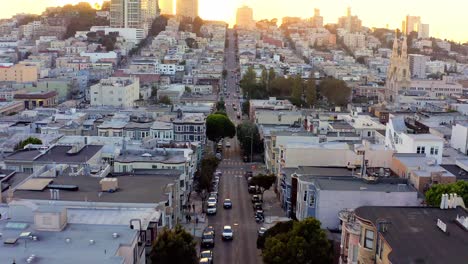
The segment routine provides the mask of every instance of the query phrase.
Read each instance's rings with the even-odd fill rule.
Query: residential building
[[[349,48],[353,50],[357,49],[361,49],[365,47],[366,45],[366,37],[364,34],[360,33],[346,33],[343,38],[343,43]]]
[[[97,84],[90,87],[91,105],[94,106],[109,106],[128,107],[132,107],[135,105],[135,101],[140,98],[140,88],[139,79],[132,77],[126,78],[114,77],[110,77],[112,78],[102,80]]]
[[[412,263],[416,262],[427,263],[464,263],[468,257],[468,253],[465,249],[468,242],[467,230],[468,226],[468,211],[460,206],[455,208],[443,209],[436,207],[363,206],[352,211],[344,210],[338,214],[342,224],[340,263],[360,263],[365,264],[380,263]]]
[[[429,39],[430,37],[429,24],[420,24],[419,30],[418,33],[418,38],[421,39]]]
[[[19,113],[25,109],[25,105],[23,102],[19,101],[15,101],[11,102],[0,102],[0,116],[7,115],[9,115]]]
[[[119,28],[138,28],[148,30],[151,25],[151,21],[159,14],[158,0],[111,0],[110,15],[110,27]]]
[[[18,64],[14,65],[0,66],[0,82],[15,82],[20,83],[37,82],[38,76],[38,70],[37,66],[24,64]]]
[[[286,110],[291,110],[295,109],[294,105],[288,100],[277,100],[275,97],[271,97],[267,100],[250,100],[249,116],[252,122],[253,121],[255,120],[255,114],[256,110],[273,110],[277,111]]]
[[[432,98],[440,98],[444,99],[450,97],[456,97],[464,94],[464,90],[463,86],[452,77],[450,76],[443,76],[442,80],[411,80],[409,88],[402,88],[402,91],[411,93],[412,92],[419,92],[428,96]]]
[[[176,12],[177,16],[189,18],[193,20],[194,19],[199,16],[198,15],[198,8],[199,10],[198,4],[198,0],[176,0]]]
[[[386,136],[385,143],[386,147],[393,149],[398,153],[409,153],[424,154],[428,157],[434,158],[434,164],[442,164],[442,158],[444,142],[444,138],[426,133],[415,134],[418,132],[409,128],[403,116],[396,116],[390,115],[390,119],[386,126]]]
[[[359,16],[353,16],[351,13],[351,7],[348,7],[346,16],[340,17],[338,20],[338,27],[344,29],[348,32],[357,32],[361,30],[362,26],[362,21],[357,17]]]
[[[291,125],[289,126],[295,125],[298,127],[300,127],[304,118],[301,111],[285,111],[271,110],[273,111],[267,110],[259,110],[255,112],[255,118],[254,122],[258,125]]]
[[[106,35],[116,32],[128,42],[132,42],[136,45],[140,43],[146,36],[145,30],[141,28],[122,28],[103,26],[94,26],[89,30],[92,32],[102,32]]]
[[[44,262],[51,264],[58,264],[73,260],[81,262],[94,263],[105,263],[114,264],[129,263],[141,264],[145,263],[146,241],[142,243],[142,239],[155,242],[157,231],[158,218],[143,221],[142,217],[154,216],[127,209],[122,209],[126,214],[110,209],[88,209],[84,204],[82,208],[68,208],[64,206],[38,203],[17,201],[13,201],[7,206],[0,206],[0,214],[4,216],[8,215],[8,221],[0,221],[0,231],[5,238],[13,238],[9,242],[0,244],[0,263],[17,263],[21,260],[25,263]],[[132,217],[138,219],[139,223],[143,223],[140,230],[129,227]],[[11,229],[12,224],[17,226]],[[27,244],[26,248],[20,245]]]
[[[314,15],[311,19],[312,26],[316,28],[323,28],[323,20],[324,22],[323,16],[320,15],[320,9],[316,9],[318,8],[314,9]]]
[[[253,19],[253,9],[245,5],[237,9],[236,20],[236,26],[243,28],[251,28],[255,26],[255,22]]]
[[[462,123],[458,123],[453,126],[452,127],[451,139],[450,143],[451,147],[462,153],[466,155],[468,155],[468,123],[464,122]]]
[[[297,194],[292,193],[292,196],[297,195],[296,199],[290,199],[296,201],[295,210],[295,214],[298,220],[302,220],[308,217],[313,217],[321,222],[321,227],[325,229],[332,229],[337,230],[340,226],[339,212],[345,209],[354,209],[365,205],[388,206],[416,206],[420,204],[417,191],[410,185],[403,181],[399,182],[395,185],[395,181],[381,179],[373,181],[360,178],[344,177],[316,177],[312,175],[298,175],[293,177],[293,186],[297,183]]]
[[[37,107],[54,107],[57,105],[57,101],[58,93],[54,91],[49,91],[51,92],[35,92],[20,94],[15,94],[14,96],[14,100],[16,101],[20,101],[24,103],[24,108],[27,109],[33,109]]]
[[[179,111],[175,120],[173,120],[174,138],[175,142],[200,142],[204,145],[206,142],[206,124],[205,119],[206,119],[204,114],[190,113],[182,113],[182,111]]]
[[[155,139],[159,142],[169,142],[174,140],[174,133],[173,124],[169,122],[162,122],[156,121],[155,123],[154,121],[150,129],[150,136]]]
[[[418,54],[410,54],[409,56],[409,60],[411,76],[414,78],[421,79],[425,79],[426,77],[426,64],[429,60],[430,59],[426,56]]]

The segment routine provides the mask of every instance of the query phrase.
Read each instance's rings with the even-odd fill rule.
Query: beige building
[[[185,17],[193,19],[197,17],[198,15],[198,0],[176,0],[176,13],[178,16]]]
[[[135,101],[139,99],[140,95],[139,90],[140,90],[139,79],[134,77],[126,78],[114,77],[110,77],[112,78],[102,80],[97,84],[90,87],[91,106],[106,106],[129,107],[134,107]]]
[[[20,83],[33,82],[37,82],[38,74],[38,70],[36,66],[27,65],[23,64],[15,64],[17,65],[9,66],[0,66],[0,81],[8,81]]]
[[[253,27],[255,24],[254,20],[253,19],[253,9],[245,5],[237,9],[236,20],[236,24],[238,27],[249,28]]]
[[[174,4],[173,6],[174,0],[160,0],[159,2],[159,6],[161,10],[161,14],[166,15],[173,15],[174,13]]]

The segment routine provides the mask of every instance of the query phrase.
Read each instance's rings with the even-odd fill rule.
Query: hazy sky
[[[273,18],[280,18],[284,16],[293,16],[308,17],[312,16],[314,7],[320,9],[325,22],[336,22],[338,17],[345,14],[347,6],[352,6],[352,13],[359,16],[363,21],[363,25],[371,27],[384,27],[388,24],[390,28],[401,27],[401,22],[407,14],[421,16],[422,22],[430,24],[430,33],[434,36],[462,41],[468,41],[468,21],[467,17],[468,1],[464,0],[444,0],[443,3],[432,0],[199,0],[201,18],[208,19],[224,20],[231,23],[235,22],[236,8],[245,3],[254,9],[254,19]],[[19,12],[25,12],[40,13],[46,7],[69,3],[76,3],[84,0],[1,0],[2,4],[0,11],[0,17],[8,17]],[[100,2],[103,0],[88,0],[88,2]]]

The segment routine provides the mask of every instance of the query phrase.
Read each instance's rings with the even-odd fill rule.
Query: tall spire
[[[398,42],[398,35],[397,31],[395,31],[395,35],[393,45],[392,57],[397,57],[398,55],[398,51],[399,47]]]
[[[406,36],[404,36],[402,41],[401,56],[402,58],[406,59],[407,57],[407,40]]]

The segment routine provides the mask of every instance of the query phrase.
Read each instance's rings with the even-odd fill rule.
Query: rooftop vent
[[[95,241],[91,239],[90,241],[89,239],[89,244],[92,245],[96,244],[95,243]]]
[[[114,239],[118,238],[119,236],[119,234],[117,233],[113,233],[112,236]]]
[[[36,258],[36,257],[33,253],[31,256],[30,254],[30,258],[29,256],[27,260],[26,259],[27,263],[32,263]]]
[[[67,244],[71,243],[71,239],[70,238],[66,238],[65,241]]]

